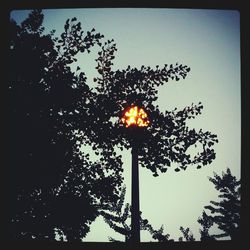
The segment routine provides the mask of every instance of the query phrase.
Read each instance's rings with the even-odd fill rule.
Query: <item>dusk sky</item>
[[[239,12],[232,10],[215,10],[151,8],[87,8],[83,9],[58,9],[42,10],[45,15],[44,24],[46,33],[55,28],[57,36],[61,34],[65,23],[68,18],[76,17],[82,24],[84,31],[94,28],[108,39],[114,39],[118,49],[114,63],[113,69],[125,69],[128,65],[139,68],[143,65],[152,67],[178,63],[189,66],[191,70],[185,79],[180,80],[179,82],[171,81],[160,87],[157,103],[161,111],[177,109],[181,109],[192,104],[202,103],[204,107],[201,114],[195,119],[188,121],[188,126],[217,134],[219,141],[215,146],[216,158],[211,164],[198,169],[191,166],[185,171],[175,172],[173,167],[158,177],[154,177],[151,171],[140,167],[140,208],[143,218],[147,218],[152,226],[157,230],[163,225],[165,234],[169,233],[171,238],[177,240],[181,235],[180,226],[189,227],[197,240],[199,240],[199,226],[197,219],[202,213],[204,206],[209,204],[209,200],[216,200],[218,193],[215,189],[213,184],[208,180],[208,176],[213,176],[213,172],[220,174],[229,167],[233,175],[240,179],[241,153],[241,107],[240,44],[240,17]],[[99,216],[91,225],[91,230],[82,241],[108,241],[108,235],[119,240],[124,240],[123,236],[115,233]],[[93,78],[98,75],[95,69],[98,49],[97,47],[88,55],[79,55],[77,63],[86,74],[88,78],[88,83],[93,86]],[[124,167],[124,183],[127,187],[126,202],[131,202],[131,151],[122,152]],[[26,18],[30,11],[12,11],[11,16],[19,23]],[[141,231],[141,241],[153,241],[148,232]],[[218,232],[215,227],[213,232]]]

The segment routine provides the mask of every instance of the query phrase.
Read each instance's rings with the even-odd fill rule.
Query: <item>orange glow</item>
[[[146,112],[143,109],[136,106],[129,108],[125,113],[121,120],[126,126],[127,127],[132,126],[130,125],[135,125],[139,127],[147,127],[149,124],[149,120],[148,120]]]

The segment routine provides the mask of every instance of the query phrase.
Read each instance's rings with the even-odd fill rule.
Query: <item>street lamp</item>
[[[147,127],[150,124],[147,113],[145,112],[143,108],[136,106],[132,106],[125,110],[121,120],[125,127],[130,131],[132,152],[132,187],[131,204],[132,208],[131,213],[131,236],[130,241],[133,243],[140,243],[140,219],[139,198],[139,180],[138,157],[138,149],[140,141],[141,136],[140,132],[143,132],[143,128]]]

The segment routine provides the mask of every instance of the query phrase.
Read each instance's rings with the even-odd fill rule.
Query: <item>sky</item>
[[[42,10],[45,15],[44,24],[46,31],[56,29],[56,34],[60,35],[67,18],[76,17],[82,24],[83,29],[88,30],[94,28],[108,39],[114,39],[118,49],[114,63],[113,69],[125,69],[129,64],[131,67],[150,66],[179,63],[189,66],[191,70],[186,78],[177,82],[171,81],[160,87],[157,102],[161,111],[179,109],[201,101],[204,107],[202,114],[187,123],[189,127],[211,132],[218,135],[219,143],[215,145],[216,158],[211,164],[199,169],[195,167],[188,167],[186,171],[175,172],[173,168],[157,177],[153,176],[150,170],[140,167],[139,171],[140,179],[140,208],[143,218],[147,218],[154,228],[159,229],[163,224],[165,233],[169,233],[171,238],[177,240],[181,235],[180,226],[189,227],[197,240],[199,240],[199,226],[197,219],[202,213],[204,206],[209,204],[209,200],[217,200],[218,193],[207,177],[213,176],[213,172],[220,174],[229,167],[233,175],[240,179],[241,169],[241,96],[240,55],[240,14],[237,10],[195,9],[141,8],[85,8],[81,9],[54,9]],[[91,230],[82,241],[106,242],[110,236],[118,240],[124,240],[124,237],[115,232],[99,217],[91,224]],[[96,65],[97,52],[95,48],[89,55],[79,55],[78,64],[87,75],[89,84],[93,84],[93,77],[98,74],[94,69]],[[125,202],[131,203],[131,150],[121,153],[124,164],[124,180],[127,190]],[[20,11],[12,11],[10,16],[18,22],[23,21],[30,11],[24,10]],[[141,241],[154,241],[147,232],[141,231]],[[217,233],[219,229],[213,228],[212,233]]]

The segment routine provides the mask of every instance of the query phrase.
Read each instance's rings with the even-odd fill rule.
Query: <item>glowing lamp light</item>
[[[143,127],[147,127],[149,124],[149,122],[147,114],[143,109],[136,106],[135,106],[128,108],[128,109],[125,113],[121,119],[122,123],[124,123],[126,127],[133,126]]]

